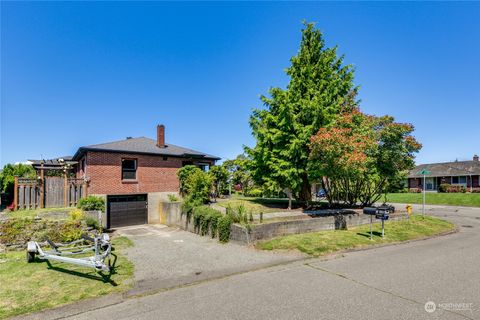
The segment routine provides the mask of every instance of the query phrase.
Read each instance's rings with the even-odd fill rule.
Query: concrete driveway
[[[207,236],[201,236],[174,228],[170,228],[162,225],[142,225],[122,228],[115,232],[119,235],[124,235],[132,239],[135,245],[126,252],[126,256],[135,263],[135,286],[127,295],[135,295],[183,285],[257,269],[305,258],[302,254],[293,252],[280,254],[271,252],[261,251],[234,243],[220,244],[217,239],[212,239]]]

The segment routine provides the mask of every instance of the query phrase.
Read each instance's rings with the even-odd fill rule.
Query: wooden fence
[[[80,199],[87,196],[88,192],[88,187],[86,182],[82,179],[55,177],[45,177],[42,179],[25,179],[16,177],[14,188],[14,210],[21,209],[33,209],[42,208],[61,207],[76,206]]]

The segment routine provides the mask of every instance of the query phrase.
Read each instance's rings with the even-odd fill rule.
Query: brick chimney
[[[479,159],[479,156],[475,154],[473,157],[473,161],[477,161],[478,163]]]
[[[164,148],[165,146],[165,126],[163,125],[157,125],[157,147]]]

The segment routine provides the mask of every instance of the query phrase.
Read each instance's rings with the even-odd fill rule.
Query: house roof
[[[480,175],[480,161],[457,161],[453,162],[425,164],[416,166],[413,170],[410,171],[408,177],[413,178],[423,177],[424,175],[418,174],[421,170],[425,169],[431,172],[428,176],[431,177],[457,176]]]
[[[57,170],[64,169],[65,165],[70,166],[71,166],[77,163],[77,161],[73,161],[71,156],[63,156],[65,157],[54,158],[56,159],[38,160],[28,160],[31,165],[36,169],[40,169],[42,168],[46,170]]]
[[[80,147],[73,157],[74,160],[78,159],[85,151],[93,151],[116,152],[129,153],[146,154],[193,158],[202,158],[212,160],[219,160],[219,157],[211,155],[205,153],[167,143],[165,147],[157,147],[156,140],[145,137],[139,137],[137,138],[128,138],[123,140],[100,144],[86,146]]]

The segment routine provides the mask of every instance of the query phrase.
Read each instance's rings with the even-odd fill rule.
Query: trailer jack
[[[36,254],[41,260],[57,261],[82,266],[94,268],[97,271],[102,271],[109,272],[111,267],[104,262],[109,258],[112,248],[108,234],[99,234],[92,238],[85,235],[79,240],[64,244],[56,244],[49,240],[46,241],[52,249],[48,251],[44,251],[36,241],[31,241],[27,243],[27,262],[34,262]],[[71,256],[80,255],[84,255],[90,252],[94,252],[92,256],[75,258]]]

